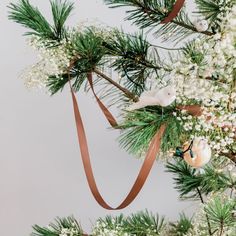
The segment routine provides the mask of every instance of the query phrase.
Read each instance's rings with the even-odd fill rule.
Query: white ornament
[[[212,154],[211,148],[208,143],[207,140],[202,138],[197,137],[193,139],[192,146],[189,151],[190,144],[189,143],[185,145],[184,146],[184,150],[188,150],[187,152],[184,153],[184,160],[191,166],[195,168],[199,168],[204,166],[205,165],[210,161]]]
[[[198,20],[194,21],[194,25],[198,32],[204,32],[208,30],[209,26],[207,20],[196,19]]]
[[[143,92],[140,97],[138,102],[135,103],[131,105],[128,109],[129,110],[135,110],[146,107],[147,106],[160,106],[165,107],[171,105],[176,99],[176,90],[174,86],[173,85],[169,85],[161,89],[151,89],[153,90]]]

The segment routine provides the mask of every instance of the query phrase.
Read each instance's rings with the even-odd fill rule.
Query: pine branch
[[[218,197],[216,197],[208,203],[205,207],[204,210],[207,215],[208,215],[209,219],[210,222],[213,229],[218,231],[220,236],[222,234],[227,227],[234,227],[236,224],[236,219],[232,212],[234,212],[236,208],[236,202],[231,200]]]
[[[63,3],[62,0],[58,0],[54,1],[50,0],[52,13],[53,17],[54,25],[53,30],[54,28],[54,32],[57,37],[59,41],[67,36],[67,31],[65,27],[65,24],[72,11],[74,8],[74,3],[71,3],[66,0]]]
[[[73,4],[66,1],[62,2],[62,0],[56,1],[58,0],[50,1],[51,5],[52,14],[53,16],[54,24],[52,27],[50,24],[42,14],[36,7],[32,6],[28,0],[19,0],[21,1],[17,4],[10,3],[8,7],[10,10],[9,15],[9,19],[14,21],[19,24],[23,25],[25,27],[31,31],[24,34],[26,35],[34,35],[38,36],[43,39],[59,41],[66,37],[66,29],[64,25],[66,21],[70,15],[73,8]]]
[[[135,101],[133,102],[137,102],[138,101],[138,97],[134,94],[130,92],[130,91],[123,87],[115,81],[110,78],[106,75],[97,69],[95,69],[97,68],[93,69],[93,73],[94,72],[101,77],[117,88],[125,94],[129,99]]]
[[[120,139],[120,143],[122,147],[132,154],[136,154],[140,155],[146,152],[152,139],[155,135],[158,130],[164,122],[168,125],[167,126],[165,133],[162,138],[161,151],[165,152],[171,149],[174,149],[181,144],[180,137],[182,134],[182,130],[178,120],[172,115],[172,108],[167,108],[163,109],[157,106],[155,107],[146,107],[146,108],[131,112],[128,112],[123,122],[119,128],[123,130]]]
[[[168,231],[168,236],[185,236],[193,227],[192,218],[188,218],[183,212],[180,216],[178,221],[174,223],[170,223],[170,229]]]
[[[208,214],[207,213],[205,214],[206,218],[208,227],[208,231],[210,236],[213,234],[211,228],[211,226]],[[199,188],[197,188],[197,192],[199,196],[201,203],[204,204],[205,203],[201,192]]]
[[[166,166],[167,170],[167,172],[174,174],[175,188],[180,193],[180,197],[183,198],[199,199],[204,200],[202,199],[201,198],[201,193],[199,196],[199,189],[201,186],[201,181],[202,181],[201,177],[197,175],[197,173],[196,169],[190,167],[184,160],[180,159],[176,159],[174,163],[172,163],[168,162]]]
[[[176,24],[177,25],[192,31],[198,33],[199,33],[195,27],[193,25],[184,23],[183,21],[173,20],[172,19],[172,23]],[[215,34],[209,31],[203,31],[205,32],[200,32],[201,33],[206,34],[204,35],[211,36]]]
[[[150,214],[147,210],[144,212],[139,212],[135,214],[133,214],[129,217],[127,219],[126,228],[126,232],[130,234],[127,235],[145,236],[143,235],[153,235],[157,236],[162,234],[161,233],[165,225],[165,221],[163,217],[159,217],[159,215],[155,215],[151,213]]]
[[[55,221],[55,223],[50,223],[48,227],[42,227],[37,225],[33,226],[33,228],[35,232],[32,233],[32,236],[55,236],[68,235],[72,233],[73,233],[74,236],[82,236],[84,235],[82,230],[79,224],[75,219],[74,217],[69,217],[65,218],[57,218]]]
[[[55,40],[56,39],[55,35],[51,26],[45,18],[38,9],[38,8],[34,7],[30,4],[28,0],[19,0],[21,1],[17,4],[9,3],[11,4],[7,7],[10,9],[9,18],[11,20],[12,20],[17,23],[22,25],[32,31],[25,33],[25,35],[36,35],[43,38]]]
[[[124,0],[126,1],[120,0],[105,0],[105,4],[106,3],[112,7],[118,7],[127,6],[132,7],[132,10],[126,11],[129,16],[125,19],[133,21],[137,25],[142,28],[149,28],[153,29],[159,26],[161,22],[165,19],[172,10],[174,5],[175,1],[163,0],[165,1],[150,1]],[[186,13],[182,9],[178,16],[168,24],[163,25],[155,31],[158,36],[161,32],[161,35],[172,35],[166,39],[170,39],[176,37],[175,41],[187,36],[193,33],[197,33],[202,34],[209,36],[213,35],[214,33],[210,31],[198,32],[189,19]]]
[[[115,31],[112,37],[108,40],[103,43],[108,52],[114,59],[114,61],[111,66],[121,75],[123,84],[132,92],[139,95],[145,90],[145,83],[147,78],[152,77],[158,77],[158,71],[162,69],[170,71],[164,66],[161,60],[157,50],[150,44],[147,41],[143,34],[131,35],[123,32]]]

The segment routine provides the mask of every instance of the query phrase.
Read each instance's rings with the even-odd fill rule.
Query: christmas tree
[[[197,10],[192,13],[179,3],[185,1],[165,0],[103,0],[111,7],[129,7],[127,11],[127,19],[137,25],[141,30],[135,34],[129,34],[122,30],[90,26],[70,28],[65,24],[74,7],[72,2],[60,0],[51,0],[53,23],[49,22],[38,9],[27,0],[19,0],[18,4],[9,4],[9,18],[27,28],[26,35],[29,39],[29,43],[40,55],[40,61],[26,70],[22,75],[27,87],[46,88],[52,95],[58,93],[68,84],[71,88],[80,142],[86,140],[75,94],[83,89],[94,94],[98,104],[113,128],[121,130],[120,145],[130,153],[149,159],[153,156],[166,162],[166,170],[174,175],[175,186],[183,200],[190,199],[201,203],[198,211],[190,219],[183,212],[177,222],[168,222],[164,218],[147,211],[139,212],[127,217],[123,215],[116,217],[109,216],[104,219],[99,219],[92,230],[92,235],[117,236],[179,235],[198,236],[215,235],[220,236],[227,235],[236,236],[236,34],[236,0],[195,0]],[[74,236],[85,235],[77,220],[72,217],[58,219],[47,227],[34,226],[34,235],[43,236]],[[117,107],[122,113],[118,123],[106,107]],[[148,38],[149,34],[163,40],[163,45],[156,45]],[[181,8],[172,15],[178,3]],[[106,209],[110,207],[100,201]],[[172,47],[165,47],[167,41]]]

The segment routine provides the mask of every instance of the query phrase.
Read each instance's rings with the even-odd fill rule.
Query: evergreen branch
[[[216,32],[221,30],[220,26],[221,22],[221,20],[219,16],[224,16],[229,9],[233,9],[232,8],[234,4],[235,6],[236,2],[235,0],[228,1],[214,0],[196,0],[196,3],[199,10],[197,12],[198,14],[202,14],[211,24],[210,25],[212,29],[213,32]]]
[[[168,231],[168,236],[177,236],[175,235],[181,236],[185,236],[193,227],[192,218],[188,218],[183,212],[181,215],[180,213],[180,217],[178,221],[174,223],[170,223],[170,229]]]
[[[50,24],[38,9],[30,4],[29,0],[22,0],[17,4],[10,3],[8,7],[10,9],[9,18],[17,23],[22,25],[27,28],[31,30],[24,35],[34,35],[38,36],[43,39],[59,41],[66,37],[66,29],[64,25],[70,14],[73,9],[73,4],[66,1],[62,2],[62,0],[58,1],[54,0],[55,1],[50,1],[51,5],[52,14],[53,16],[54,24],[52,27]]]
[[[128,6],[134,9],[126,11],[129,16],[125,19],[129,20],[134,21],[135,24],[142,28],[154,28],[160,25],[160,24],[168,15],[172,10],[175,2],[174,0],[168,1],[170,0],[158,1],[149,1],[141,0],[143,1],[131,0],[105,0],[106,3],[112,7],[117,7]],[[178,34],[185,35],[193,33],[197,33],[202,34],[209,36],[213,35],[214,33],[210,31],[200,32],[193,26],[187,15],[182,10],[177,17],[168,24],[161,26],[161,28],[156,31],[157,34],[161,32],[162,35],[167,34],[172,34],[179,37]]]
[[[224,199],[219,197],[216,197],[208,203],[204,208],[205,213],[208,214],[210,223],[211,223],[212,228],[218,231],[220,236],[221,235],[227,227],[232,227],[236,225],[236,220],[232,212],[235,211],[236,207],[236,202],[228,199]]]
[[[206,19],[210,20],[212,22],[217,21],[217,19],[218,15],[223,13],[223,14],[230,9],[236,4],[236,1],[234,0],[229,1],[213,0],[196,0],[196,3],[199,10],[199,11],[196,12],[204,15]]]
[[[206,218],[208,227],[208,231],[210,236],[213,234],[211,228],[211,226],[208,214],[207,213],[205,214]],[[204,200],[201,192],[199,188],[197,188],[197,190],[201,203],[204,204]]]
[[[208,195],[209,193],[216,192],[222,192],[228,188],[232,187],[232,182],[230,176],[226,173],[218,171],[215,166],[209,165],[204,168],[204,173],[198,173],[193,169],[189,166],[182,160],[177,160],[173,163],[168,163],[166,167],[167,167],[167,171],[172,173],[176,176],[174,179],[176,184],[176,188],[180,193],[180,197],[186,197],[192,192],[194,197],[199,197],[202,203],[204,203],[203,201],[202,194]]]
[[[161,233],[165,225],[165,221],[163,217],[159,217],[159,215],[155,215],[151,213],[150,214],[147,210],[144,212],[139,212],[135,214],[133,214],[129,217],[127,219],[126,228],[126,232],[130,235],[142,236],[145,235],[153,235],[154,231],[156,236],[161,235]]]
[[[124,215],[122,214],[118,216],[114,217],[110,216],[106,216],[103,220],[103,218],[99,218],[93,230],[93,234],[91,235],[109,235],[114,233],[114,235],[127,235],[144,236],[148,235],[153,236],[158,236],[162,235],[162,232],[166,224],[165,223],[165,219],[157,214],[155,215],[151,213],[146,210],[147,211],[142,211],[131,215],[128,217],[124,217]]]
[[[34,7],[30,4],[28,0],[19,0],[21,1],[17,4],[9,3],[11,4],[7,7],[10,9],[9,18],[11,20],[12,20],[17,23],[22,25],[27,28],[31,30],[24,35],[36,35],[42,38],[55,40],[56,39],[55,35],[51,26],[45,18],[38,9],[38,8]]]
[[[207,35],[207,36],[211,36],[215,34],[209,31],[205,31],[201,32],[197,31],[197,29],[193,26],[189,24],[184,23],[183,21],[173,20],[172,19],[172,23],[176,24],[177,25],[192,31],[197,33],[201,33]]]
[[[190,167],[185,161],[181,159],[178,159],[173,163],[168,162],[166,166],[167,170],[167,172],[172,173],[176,176],[174,177],[175,183],[175,189],[180,193],[180,197],[183,198],[194,198],[199,199],[199,197],[202,202],[203,200],[201,194],[199,194],[199,189],[201,186],[201,179],[197,174],[196,169]]]
[[[96,68],[92,70],[94,71],[92,72],[94,72],[101,77],[117,88],[124,93],[127,97],[135,102],[139,101],[138,100],[138,97],[134,94],[130,92],[130,91],[123,87],[115,81],[113,80],[102,72],[100,71]]]
[[[50,0],[52,13],[53,17],[54,25],[54,29],[55,35],[57,35],[58,40],[59,40],[63,39],[66,35],[67,34],[65,26],[64,26],[74,7],[74,4],[69,2],[66,0],[63,3],[62,0],[57,1],[53,0],[55,1]]]
[[[149,107],[142,109],[130,112],[128,112],[123,122],[118,128],[123,129],[120,139],[120,143],[122,147],[128,151],[129,153],[141,155],[146,152],[152,139],[163,123],[163,122],[167,124],[167,127],[165,133],[162,138],[161,150],[164,152],[171,149],[175,149],[178,145],[179,147],[181,142],[180,138],[182,135],[182,130],[179,123],[176,119],[172,114],[172,108],[167,108],[163,109],[157,106],[155,107]]]
[[[160,69],[169,70],[163,66],[159,56],[157,50],[153,50],[153,46],[146,41],[143,34],[133,35],[126,34],[122,32],[115,31],[110,39],[103,43],[103,46],[107,49],[108,53],[115,59],[111,66],[117,71],[119,72],[122,78],[122,81],[127,88],[132,92],[139,95],[145,90],[145,82],[148,77],[153,76],[157,77],[157,73]]]
[[[55,221],[55,223],[50,223],[48,227],[42,227],[37,225],[33,226],[33,228],[35,232],[32,233],[32,236],[55,236],[68,235],[72,233],[73,233],[74,236],[82,236],[84,235],[80,225],[79,224],[75,219],[74,217],[69,217],[65,218],[57,218]]]

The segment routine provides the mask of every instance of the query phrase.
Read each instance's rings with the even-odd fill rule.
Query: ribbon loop
[[[74,93],[72,89],[71,90],[75,118],[76,124],[77,132],[81,155],[86,176],[90,189],[95,199],[101,207],[110,210],[119,210],[125,208],[132,203],[139,193],[144,185],[146,181],[156,159],[156,157],[160,149],[161,143],[161,139],[163,135],[166,128],[165,124],[162,125],[152,140],[145,159],[143,164],[134,184],[129,193],[125,199],[118,207],[114,208],[107,204],[101,195],[98,189],[93,172],[90,158],[88,144],[84,127],[83,123],[76,98]],[[96,95],[96,98],[101,108],[106,114],[110,114],[107,108],[104,110],[104,105]],[[111,119],[112,123],[115,121]]]

